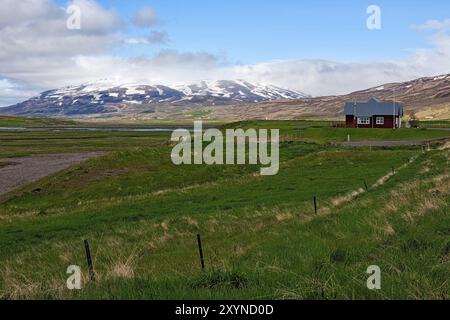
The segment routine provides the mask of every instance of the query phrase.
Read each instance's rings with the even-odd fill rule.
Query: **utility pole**
[[[396,97],[395,92],[395,88],[393,88],[393,129],[396,129],[396,120],[397,122],[396,116],[395,103]]]

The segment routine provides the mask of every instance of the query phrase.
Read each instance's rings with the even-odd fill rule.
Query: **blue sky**
[[[179,84],[207,79],[241,79],[299,90],[312,95],[343,94],[391,82],[405,81],[421,77],[450,73],[450,0],[375,0],[371,1],[359,0],[334,1],[330,0],[213,0],[30,0],[26,1],[0,0],[0,106],[8,105],[49,89],[106,79],[115,83]],[[381,11],[381,30],[369,30],[366,26],[368,5],[377,5]],[[66,9],[70,4],[81,8],[81,30],[71,30],[66,23],[69,17]],[[138,24],[136,17],[144,17]]]
[[[411,25],[417,25],[431,19],[444,20],[450,11],[450,1],[441,0],[429,1],[372,1],[350,0],[343,1],[255,0],[236,0],[218,1],[196,0],[190,1],[168,0],[151,1],[141,0],[101,0],[103,6],[116,8],[124,20],[130,20],[139,7],[150,6],[155,9],[162,23],[155,28],[166,30],[170,36],[170,42],[165,47],[182,51],[204,51],[227,55],[233,61],[243,63],[255,63],[278,59],[335,59],[351,61],[358,60],[393,59],[404,57],[412,50],[429,46],[426,40],[427,33],[412,29]],[[382,29],[374,31],[366,29],[367,7],[372,4],[377,4],[382,10]],[[122,55],[143,55],[157,52],[161,47],[149,46],[122,49],[115,52]],[[145,31],[130,27],[129,35],[138,36]]]

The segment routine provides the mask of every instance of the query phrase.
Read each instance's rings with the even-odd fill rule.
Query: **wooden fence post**
[[[318,210],[317,203],[317,198],[315,195],[313,200],[314,202],[314,208],[316,215]]]
[[[200,234],[197,235],[198,245],[199,255],[200,259],[202,272],[205,272],[205,264],[203,252],[202,243]]]
[[[94,267],[93,265],[91,253],[89,241],[88,240],[84,240],[85,249],[89,273],[90,279],[93,283],[95,280],[95,276]]]

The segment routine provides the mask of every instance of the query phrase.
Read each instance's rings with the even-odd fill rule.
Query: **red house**
[[[383,102],[374,98],[366,102],[348,102],[345,104],[346,126],[349,128],[389,128],[396,129],[401,128],[402,122],[402,118],[404,114],[404,109],[402,104],[394,102]]]

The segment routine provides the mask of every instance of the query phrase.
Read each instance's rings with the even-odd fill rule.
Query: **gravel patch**
[[[38,180],[90,159],[106,155],[104,152],[92,152],[88,153],[80,153],[58,154],[17,158],[0,159],[0,196],[30,183]]]

